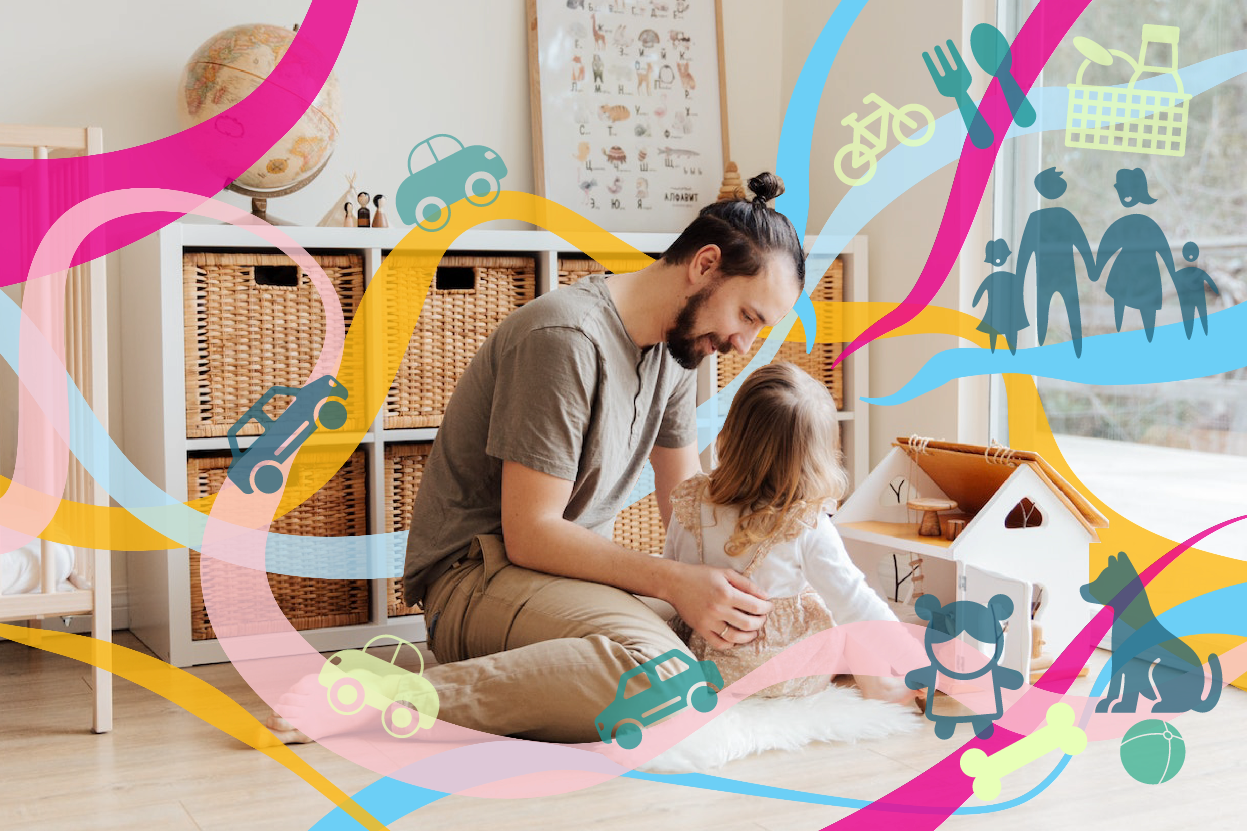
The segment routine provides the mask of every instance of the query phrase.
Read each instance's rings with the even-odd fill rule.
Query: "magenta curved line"
[[[872,324],[846,347],[836,360],[835,365],[864,345],[910,321],[928,305],[945,281],[959,254],[981,201],[998,152],[1012,119],[999,83],[993,79],[978,107],[993,130],[995,140],[988,149],[976,148],[967,136],[937,236],[919,278],[903,302]],[[1026,21],[1013,44],[1013,74],[1023,91],[1028,92],[1053,51],[1091,0],[1043,0]]]
[[[0,496],[0,553],[19,547],[35,537],[10,525],[10,517],[22,511],[23,527],[46,526],[58,510],[68,471],[70,432],[63,334],[66,263],[91,231],[119,217],[153,211],[192,213],[246,227],[289,255],[308,275],[321,300],[326,318],[326,337],[310,379],[338,372],[345,340],[343,312],[334,287],[318,263],[282,231],[238,207],[194,194],[160,189],[135,189],[96,194],[68,208],[49,228],[32,260],[31,272],[47,275],[27,281],[21,319],[20,338],[17,463],[12,480],[23,487],[11,487]]]
[[[822,830],[837,829],[873,829],[878,827],[878,812],[909,813],[913,819],[906,821],[896,819],[891,827],[908,831],[924,831],[937,828],[972,795],[972,780],[960,770],[960,757],[965,749],[978,748],[991,755],[1019,740],[1023,734],[999,728],[986,740],[974,738],[925,771],[880,799]],[[1038,683],[1018,703],[1026,703],[1029,697],[1049,692],[1065,692],[1112,625],[1112,607],[1104,607],[1057,658]],[[1216,531],[1247,518],[1243,515],[1223,522],[1202,531],[1172,549],[1140,573],[1140,582],[1124,590],[1127,595],[1118,601],[1126,604],[1186,550]],[[1025,734],[1032,732],[1043,718],[1034,707]]]
[[[217,117],[176,134],[141,146],[91,156],[49,160],[0,160],[0,189],[15,189],[18,196],[0,201],[0,286],[17,283],[27,272],[41,239],[55,220],[71,207],[95,194],[139,187],[177,190],[209,197],[220,192],[283,137],[307,109],[322,88],[337,59],[353,18],[357,0],[314,0],[289,50],[264,82],[247,97]],[[122,217],[91,231],[70,264],[77,265],[118,249],[155,232],[177,218],[176,214],[145,213]]]

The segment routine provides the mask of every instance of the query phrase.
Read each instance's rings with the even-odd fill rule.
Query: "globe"
[[[294,40],[295,31],[268,24],[247,24],[229,28],[211,37],[196,50],[184,68],[180,81],[179,114],[184,127],[193,126],[215,117],[244,98],[271,73]],[[340,130],[339,87],[336,77],[332,72],[323,88],[301,118],[282,139],[233,183],[230,189],[253,197],[256,213],[263,216],[265,198],[289,194],[309,184],[326,164],[336,145]]]

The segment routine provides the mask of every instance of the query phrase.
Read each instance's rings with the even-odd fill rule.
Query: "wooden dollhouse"
[[[914,437],[897,439],[892,450],[832,518],[851,556],[880,593],[898,599],[877,578],[879,558],[913,565],[913,598],[923,593],[935,594],[944,604],[958,599],[984,603],[1001,592],[1013,600],[1014,612],[1007,623],[1002,664],[1026,675],[1048,665],[1089,621],[1095,609],[1081,598],[1079,588],[1088,581],[1088,544],[1099,541],[1097,531],[1109,522],[1038,454],[1001,447],[971,446]],[[1047,647],[1042,657],[1034,639],[1041,630]]]

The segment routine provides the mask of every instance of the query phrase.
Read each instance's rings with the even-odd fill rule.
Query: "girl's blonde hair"
[[[849,488],[848,474],[841,461],[835,403],[827,388],[792,363],[778,361],[757,369],[747,378],[734,398],[716,444],[719,465],[709,474],[708,499],[715,504],[741,507],[740,517],[724,551],[734,557],[776,531],[790,518],[808,516],[843,496]]]

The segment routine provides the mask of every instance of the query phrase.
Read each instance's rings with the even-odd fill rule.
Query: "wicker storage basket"
[[[832,366],[843,348],[842,344],[815,343],[812,351],[807,354],[804,343],[786,342],[781,345],[775,360],[793,363],[827,386],[833,395],[837,408],[842,409],[844,404],[844,375],[842,365]],[[811,295],[811,300],[839,302],[843,301],[843,265],[841,259],[837,257]],[[735,352],[718,356],[718,389],[722,389],[737,376],[760,349],[764,341],[759,338],[746,356]]]
[[[655,494],[651,494],[618,514],[614,525],[613,540],[621,546],[651,554],[661,555],[665,541],[665,533]]]
[[[572,256],[558,259],[558,284],[564,286],[572,285],[589,274],[594,273],[607,275],[628,273],[640,270],[661,257],[661,253],[644,255],[622,252],[612,255],[603,255],[608,267],[604,267],[595,260],[586,256]]]
[[[385,429],[433,427],[440,425],[447,403],[459,379],[488,335],[511,313],[535,297],[535,259],[515,256],[446,256],[436,266],[437,275],[431,284],[399,369],[386,399]],[[419,301],[418,292],[405,290],[417,284],[420,275],[427,279],[431,266],[426,256],[392,254],[386,260],[395,290],[388,305],[388,331],[395,332],[402,310]]]
[[[385,532],[392,533],[408,529],[415,497],[432,447],[431,442],[387,445],[385,449]],[[418,608],[407,606],[403,601],[402,578],[394,578],[390,583],[387,598],[388,614],[392,617],[421,613]]]
[[[285,254],[209,251],[183,254],[187,437],[225,436],[235,421],[273,385],[300,387],[307,381],[325,342],[325,324],[322,302],[310,280]],[[364,290],[363,259],[357,254],[314,257],[336,288],[343,310],[345,327],[349,327]],[[264,407],[267,414],[274,419],[285,406],[286,398],[279,396]],[[240,431],[241,436],[261,433],[261,429],[254,421]],[[350,420],[346,427],[359,429],[363,426]],[[344,354],[344,366],[352,357]]]
[[[301,505],[273,522],[269,530],[277,533],[315,537],[363,535],[367,533],[367,509],[365,460],[363,451],[356,451],[333,478]],[[362,624],[369,621],[370,601],[369,579],[345,580],[310,578],[268,573],[268,581],[278,606],[295,629],[301,630]],[[187,462],[188,497],[194,499],[217,493],[226,477],[232,458],[228,455],[203,458],[191,457]],[[205,608],[199,552],[191,550],[191,634],[193,641],[216,638]],[[232,593],[226,585],[222,594],[228,598]],[[261,623],[255,631],[267,631]]]
[[[588,258],[559,258],[558,263],[558,281],[560,285],[571,285],[588,275],[593,273],[605,274],[606,270],[595,260]]]

